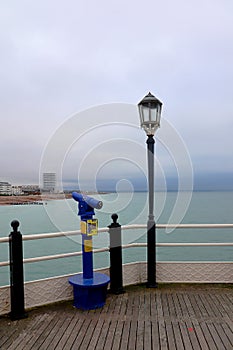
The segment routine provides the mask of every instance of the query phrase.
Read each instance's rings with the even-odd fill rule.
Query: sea
[[[23,247],[24,258],[36,257],[63,253],[78,252],[82,250],[80,235],[67,236],[65,232],[80,230],[80,221],[77,204],[73,199],[46,201],[41,205],[22,205],[0,206],[0,237],[7,237],[12,230],[11,221],[16,220],[20,221],[19,231],[24,235],[58,232],[64,232],[63,237],[23,241]],[[156,192],[154,196],[155,208],[155,219],[158,224],[172,223],[177,224],[181,223],[196,224],[217,224],[233,223],[233,192],[201,191],[203,192],[180,192]],[[103,202],[103,208],[95,211],[94,218],[98,219],[99,228],[106,227],[112,223],[111,215],[115,212],[118,216],[118,222],[122,225],[142,224],[146,225],[148,216],[148,193],[142,192],[127,193],[123,192],[92,195]],[[156,261],[233,261],[233,246],[200,247],[157,247]],[[175,243],[180,242],[233,242],[233,229],[229,228],[193,229],[195,228],[181,229],[177,228],[173,230],[163,229],[156,229],[156,241],[160,243],[165,242]],[[71,258],[56,259],[40,262],[24,264],[24,281],[29,281],[56,276],[82,272],[82,256],[76,256]],[[127,244],[147,241],[146,229],[122,230],[122,244]],[[146,247],[123,249],[123,263],[139,261],[146,261]],[[106,231],[93,236],[93,249],[109,247],[109,235]],[[94,268],[108,267],[110,262],[108,251],[102,253],[94,254],[93,260]],[[9,285],[9,266],[0,267],[0,286]],[[0,243],[0,261],[9,261],[9,250],[8,243]]]

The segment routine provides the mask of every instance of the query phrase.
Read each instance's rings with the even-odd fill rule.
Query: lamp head
[[[145,131],[148,136],[150,135],[154,135],[156,130],[160,127],[160,123],[162,106],[162,102],[160,101],[153,95],[149,92],[138,104],[140,119],[141,126]]]

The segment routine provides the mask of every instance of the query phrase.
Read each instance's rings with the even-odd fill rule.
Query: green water
[[[77,203],[71,200],[52,201],[43,206],[0,206],[0,237],[7,237],[11,230],[10,222],[15,219],[20,220],[20,231],[24,235],[51,232],[79,230],[79,218],[77,214]],[[137,223],[147,224],[148,200],[146,193],[121,193],[119,194],[108,194],[97,197],[104,202],[102,210],[95,212],[99,222],[99,227],[105,227],[111,223],[111,214],[115,212],[120,216],[118,220],[121,225]],[[188,209],[181,222],[186,223],[232,223],[233,192],[194,192]],[[157,261],[233,261],[233,247],[158,247],[157,252]],[[233,242],[233,229],[177,229],[170,233],[160,228],[157,232],[157,242]],[[81,256],[35,263],[25,264],[24,268],[25,280],[34,280],[47,277],[78,272],[82,271]],[[80,236],[69,237],[65,236],[59,238],[30,241],[24,241],[24,258],[31,257],[81,251]],[[156,221],[160,223],[167,223],[174,208],[178,193],[155,193],[155,210],[157,214]],[[146,249],[141,247],[136,249],[127,249],[123,251],[123,263],[146,260]],[[146,242],[146,230],[126,230],[122,236],[123,245],[134,242]],[[94,268],[109,266],[109,252],[94,255]],[[108,233],[101,233],[93,239],[93,248],[108,247],[109,243]],[[9,284],[9,267],[1,267],[0,272],[0,285]],[[0,261],[8,260],[8,244],[3,242],[0,246]]]

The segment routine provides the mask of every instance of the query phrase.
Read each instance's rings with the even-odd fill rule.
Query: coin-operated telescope
[[[74,306],[83,309],[93,309],[104,306],[106,297],[107,287],[110,280],[108,276],[97,272],[93,272],[93,259],[92,236],[98,234],[98,220],[92,218],[95,214],[94,209],[101,209],[103,205],[102,201],[97,200],[89,196],[75,192],[71,193],[73,198],[78,204],[78,214],[81,218],[80,226],[82,237],[82,253],[83,273],[70,277],[69,282],[74,287]]]
[[[78,192],[73,192],[72,195],[73,199],[79,203],[78,207],[79,209],[78,215],[81,217],[81,220],[89,219],[91,216],[91,219],[93,215],[95,215],[94,209],[101,209],[103,205],[103,202],[95,199],[95,198],[88,196],[84,194],[76,193]]]

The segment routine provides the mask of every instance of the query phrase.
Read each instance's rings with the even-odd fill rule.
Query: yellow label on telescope
[[[86,252],[87,253],[92,251],[92,239],[87,239],[89,240],[84,240],[84,252]]]
[[[87,236],[97,235],[98,233],[98,220],[96,219],[89,219],[88,221],[87,219],[87,223],[86,232]]]
[[[81,221],[80,224],[80,229],[82,234],[86,234],[86,226],[87,226],[85,221]]]

